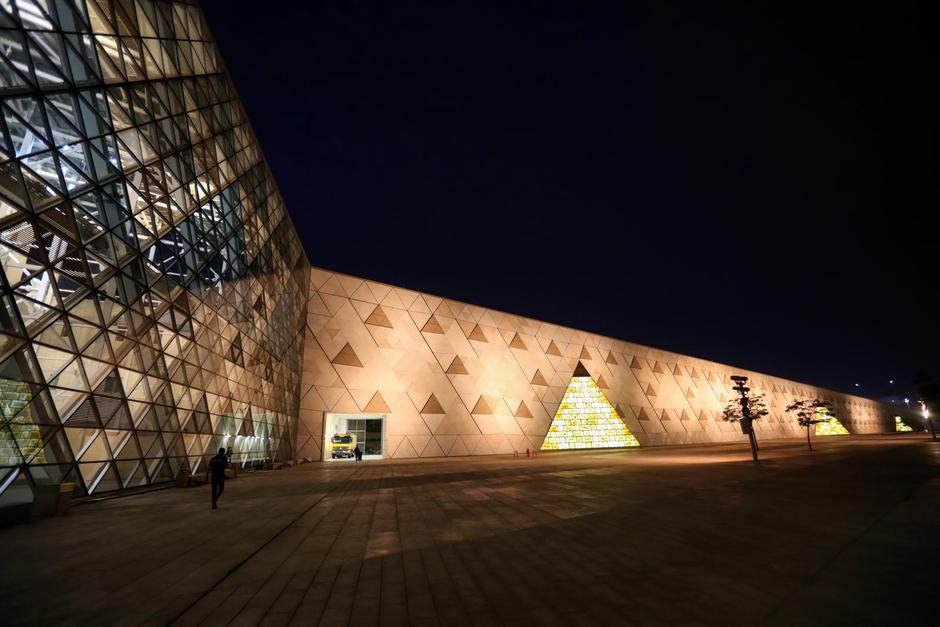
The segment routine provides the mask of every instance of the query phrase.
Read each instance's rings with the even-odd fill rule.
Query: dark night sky
[[[940,339],[935,316],[923,307],[936,289],[938,236],[926,219],[938,209],[936,100],[927,91],[937,59],[924,4],[902,1],[826,9],[821,3],[664,3],[578,2],[272,3],[273,10],[259,12],[257,2],[204,1],[205,12],[313,264],[590,331],[869,396],[908,392],[916,368],[937,370]]]

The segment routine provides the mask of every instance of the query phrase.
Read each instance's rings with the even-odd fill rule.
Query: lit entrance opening
[[[354,451],[357,446],[361,452],[363,460],[383,459],[385,447],[385,416],[373,414],[330,414],[325,415],[323,436],[324,440],[323,453],[325,461],[355,461]]]

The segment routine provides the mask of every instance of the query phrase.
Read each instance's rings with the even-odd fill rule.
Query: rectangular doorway
[[[374,414],[341,414],[327,413],[324,420],[323,455],[324,461],[355,461],[353,451],[357,446],[361,452],[363,460],[383,459],[385,447],[385,416]]]

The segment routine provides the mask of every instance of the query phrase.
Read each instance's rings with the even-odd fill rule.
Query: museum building
[[[225,446],[238,464],[349,459],[344,450],[354,443],[368,459],[500,454],[522,451],[659,445],[740,440],[739,429],[720,420],[721,408],[732,398],[729,374],[748,374],[755,392],[765,394],[772,413],[757,424],[760,438],[800,435],[783,408],[790,399],[817,396],[834,402],[839,424],[827,424],[823,432],[872,433],[894,429],[888,405],[325,270],[311,267],[197,3],[159,0],[0,2],[0,501],[30,499],[40,485],[72,484],[78,497],[162,484],[204,467],[206,456]]]

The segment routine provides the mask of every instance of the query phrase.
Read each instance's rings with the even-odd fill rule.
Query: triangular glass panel
[[[572,377],[559,406],[542,446],[542,450],[555,450],[627,447],[640,446],[638,441],[592,378],[588,375]]]
[[[74,390],[70,390],[59,388],[50,388],[50,394],[58,415],[62,420],[66,420],[73,411],[77,408],[79,404],[85,396],[82,392]]]

